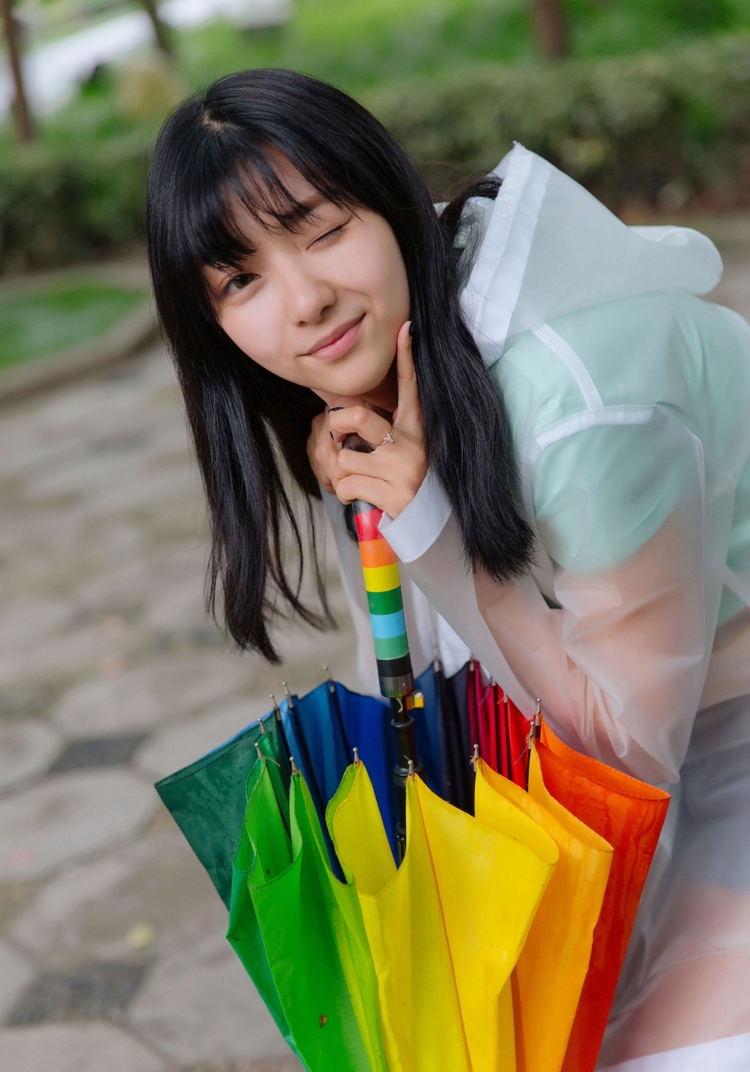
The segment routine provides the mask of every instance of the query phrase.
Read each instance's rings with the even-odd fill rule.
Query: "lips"
[[[337,359],[347,352],[356,342],[364,315],[364,314],[339,326],[322,339],[309,351],[309,355],[319,360],[330,361]]]

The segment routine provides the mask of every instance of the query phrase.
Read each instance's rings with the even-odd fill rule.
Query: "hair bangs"
[[[286,162],[303,176],[323,199],[338,206],[353,205],[356,201],[351,192],[340,187],[298,147],[279,145],[257,139],[250,132],[212,118],[202,125],[210,137],[205,138],[201,147],[206,157],[202,183],[186,188],[187,202],[176,215],[183,227],[183,263],[189,260],[197,267],[209,266],[219,269],[238,269],[255,250],[246,233],[245,222],[248,218],[269,232],[278,227],[296,234],[317,206],[295,196],[281,175],[282,167]]]

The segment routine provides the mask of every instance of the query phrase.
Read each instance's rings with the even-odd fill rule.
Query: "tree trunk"
[[[174,50],[170,32],[168,28],[161,19],[158,12],[156,0],[143,0],[143,4],[152,24],[157,45],[167,56],[172,57]]]
[[[559,58],[569,55],[568,31],[565,14],[563,8],[563,0],[532,0],[535,28],[538,45],[543,54],[552,58]]]
[[[33,137],[33,131],[28,103],[24,85],[20,57],[18,26],[12,8],[12,0],[0,0],[0,4],[3,15],[8,58],[14,85],[15,96],[13,110],[19,137],[22,142],[30,142]]]

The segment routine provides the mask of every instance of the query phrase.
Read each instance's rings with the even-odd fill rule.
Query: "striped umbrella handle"
[[[352,505],[358,538],[376,657],[381,693],[387,698],[400,698],[410,696],[414,691],[414,678],[409,648],[397,558],[378,528],[383,511],[363,501],[357,499]]]

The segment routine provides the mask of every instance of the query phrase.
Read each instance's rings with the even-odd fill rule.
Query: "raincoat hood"
[[[619,298],[667,288],[678,288],[697,295],[709,293],[719,282],[723,268],[720,255],[711,240],[693,229],[673,226],[627,226],[579,184],[539,156],[516,144],[494,171],[503,183],[488,215],[474,263],[461,298],[464,313],[488,368],[523,332],[542,325],[553,317]]]

